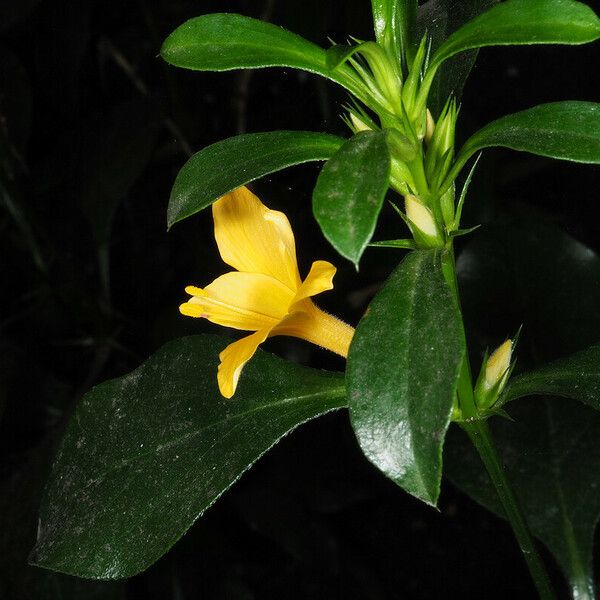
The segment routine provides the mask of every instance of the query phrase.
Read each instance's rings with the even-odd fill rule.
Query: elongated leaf
[[[432,59],[432,68],[458,53],[470,49],[496,45],[543,44],[584,44],[600,38],[600,20],[588,6],[574,0],[505,0],[466,24],[448,38],[440,47]]]
[[[223,338],[207,335],[184,338],[168,343],[132,374],[99,385],[86,395],[71,421],[57,457],[41,511],[38,542],[31,558],[36,565],[84,577],[115,578],[130,576],[142,571],[166,552],[194,522],[247,469],[283,436],[305,421],[344,405],[343,376],[304,368],[259,351],[245,369],[235,398],[227,401],[219,395],[216,384],[217,355],[225,344]]]
[[[357,134],[343,144],[337,152],[323,167],[313,193],[313,212],[325,236],[342,256],[346,257],[357,265],[364,250],[372,238],[388,185],[390,170],[390,158],[384,132],[365,131]]]
[[[291,67],[319,74],[340,84],[360,96],[360,84],[352,76],[349,70],[342,66],[334,72],[327,67],[325,51],[311,42],[282,28],[269,23],[236,14],[216,13],[199,16],[189,20],[179,27],[168,36],[161,49],[161,57],[172,65],[189,69],[203,71],[222,71],[246,68],[277,67]]]
[[[584,163],[600,164],[600,104],[578,101],[567,101],[539,105],[532,108],[505,116],[488,124],[469,138],[461,150],[448,181],[452,180],[470,157],[480,150],[490,147],[504,147],[552,158]]]
[[[508,476],[520,500],[528,522],[534,534],[547,545],[568,577],[573,599],[595,599],[592,557],[594,529],[600,515],[600,472],[598,468],[600,461],[600,413],[575,402],[561,398],[528,401],[510,406],[510,413],[514,420],[492,419],[491,425],[496,443],[501,452]],[[445,449],[446,473],[454,483],[480,503],[498,514],[503,515],[501,506],[478,457],[466,437],[455,427],[449,434]]]
[[[496,4],[500,0],[429,0],[419,7],[417,22],[417,40],[426,34],[430,40],[432,53],[455,31],[467,22]],[[444,62],[439,68],[435,79],[429,92],[428,105],[434,116],[437,119],[448,97],[452,94],[459,101],[466,81],[477,58],[478,50],[474,49],[459,54]]]
[[[102,582],[71,577],[32,566],[27,564],[27,557],[36,539],[39,506],[44,486],[50,472],[53,443],[49,441],[22,455],[13,455],[11,462],[20,466],[20,470],[14,470],[10,478],[6,476],[7,462],[2,463],[3,478],[0,488],[0,597],[9,600],[82,600],[125,600],[125,582]]]
[[[187,161],[177,176],[171,194],[167,213],[169,226],[194,214],[209,205],[223,195],[258,178],[290,166],[312,161],[328,160],[344,142],[343,138],[321,133],[294,131],[277,131],[273,132],[246,134],[230,138],[211,145],[198,152]]]
[[[565,358],[553,362],[537,370],[519,375],[510,381],[500,400],[501,404],[522,397],[534,395],[554,395],[579,400],[600,411],[600,345],[595,345],[587,349]]]
[[[433,506],[438,499],[442,466],[442,449],[455,395],[460,366],[465,352],[458,309],[441,271],[441,253],[437,251],[415,251],[408,255],[394,272],[372,302],[365,316],[360,322],[350,349],[347,371],[348,399],[352,424],[364,453],[376,466],[406,491]]]
[[[391,51],[392,55],[401,60],[403,48],[409,49],[412,44],[412,30],[414,29],[417,9],[417,0],[372,0],[372,9],[376,41]]]

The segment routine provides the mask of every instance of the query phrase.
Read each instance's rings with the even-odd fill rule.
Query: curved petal
[[[191,299],[180,306],[180,312],[188,316],[205,318],[217,324],[238,329],[254,331],[272,327],[286,315],[293,298],[292,292],[275,278],[266,275],[255,273],[230,272],[217,278],[204,289],[191,286],[186,287],[186,292],[192,295]]]
[[[294,304],[302,300],[333,288],[333,278],[336,272],[336,268],[330,263],[326,261],[315,261],[312,265],[309,273],[299,288],[294,298]]]
[[[298,288],[300,281],[296,257],[294,236],[287,217],[281,212],[270,210],[246,187],[240,187],[213,203],[213,212],[215,237],[223,261],[239,271],[270,275],[294,291]]]
[[[245,364],[251,359],[258,347],[269,335],[270,329],[263,329],[241,339],[229,345],[219,354],[220,362],[217,375],[218,383],[221,394],[226,398],[231,398],[235,393],[241,372]]]

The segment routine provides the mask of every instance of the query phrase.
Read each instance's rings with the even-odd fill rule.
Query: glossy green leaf
[[[3,460],[1,464],[2,472],[2,484],[0,488],[0,598],[8,600],[109,600],[125,600],[125,582],[106,582],[89,580],[71,577],[29,565],[27,559],[37,535],[39,506],[45,484],[49,475],[55,439],[47,439],[43,444],[20,454],[14,454],[9,461]]]
[[[600,516],[600,444],[600,413],[572,401],[561,398],[528,401],[510,406],[509,412],[514,421],[498,418],[491,419],[492,430],[509,478],[520,500],[528,522],[534,534],[547,545],[568,577],[573,599],[594,600],[594,590],[592,557],[594,528]],[[466,436],[455,427],[450,431],[445,449],[446,473],[455,484],[480,503],[501,516],[503,511],[479,459]]]
[[[375,35],[377,42],[388,49],[395,56],[401,58],[403,48],[409,48],[413,41],[411,33],[415,23],[418,0],[372,0],[372,9]]]
[[[161,47],[161,55],[164,60],[175,66],[202,71],[223,71],[235,69],[271,67],[291,67],[319,74],[339,83],[360,97],[361,84],[355,79],[350,70],[343,66],[333,72],[327,66],[325,50],[305,39],[276,25],[236,14],[216,13],[204,15],[188,20],[169,35]]]
[[[376,466],[406,491],[433,506],[439,495],[444,438],[449,424],[460,368],[465,351],[458,308],[441,272],[441,252],[433,251],[413,251],[403,261],[373,300],[358,327],[349,352],[347,372],[348,399],[352,424],[364,453]]]
[[[417,40],[426,34],[430,40],[432,53],[454,32],[469,21],[496,4],[500,0],[429,0],[419,7],[417,22]],[[429,93],[428,106],[436,120],[451,93],[459,102],[466,81],[477,58],[478,50],[474,49],[459,54],[447,60],[439,67]]]
[[[486,46],[530,44],[582,44],[594,41],[600,38],[600,21],[591,8],[580,2],[573,0],[505,0],[467,23],[452,35],[439,47],[432,60],[433,69],[445,60],[463,51]]]
[[[482,149],[490,147],[503,147],[547,157],[589,164],[600,164],[600,104],[580,101],[566,101],[539,105],[529,109],[504,116],[486,125],[467,140],[459,154],[447,181],[452,181],[470,157]]]
[[[31,557],[35,565],[83,577],[114,578],[131,576],[143,570],[168,551],[202,513],[260,457],[282,437],[302,423],[345,404],[343,375],[304,368],[259,351],[243,371],[236,397],[228,401],[219,395],[216,383],[217,356],[226,343],[222,337],[202,335],[169,342],[133,373],[97,386],[85,396],[71,420],[55,462],[41,510],[38,542]]]
[[[325,236],[339,253],[357,265],[364,250],[372,237],[388,186],[390,170],[390,157],[384,132],[363,131],[357,134],[343,144],[333,157],[325,164],[320,174],[313,192],[313,212]]]
[[[332,157],[345,140],[329,134],[297,131],[277,131],[273,132],[245,134],[223,140],[204,148],[189,159],[180,171],[175,181],[170,198],[167,213],[169,226],[194,214],[206,207],[223,195],[262,176],[275,172],[290,166],[312,161],[326,160]]]
[[[519,398],[534,395],[550,395],[576,399],[600,411],[600,345],[594,345],[578,353],[553,362],[536,370],[524,373],[511,379],[500,399],[501,404]]]

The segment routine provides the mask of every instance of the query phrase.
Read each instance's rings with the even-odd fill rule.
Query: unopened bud
[[[508,339],[494,351],[488,359],[485,368],[485,379],[484,379],[486,388],[490,389],[501,383],[502,380],[507,373],[510,367],[512,352],[512,340]]]
[[[367,124],[357,115],[353,112],[350,112],[350,118],[355,130],[355,134],[361,131],[368,131],[372,129]]]
[[[417,197],[411,194],[405,195],[405,210],[415,241],[421,246],[430,248],[435,247],[439,247],[443,245],[443,238],[440,233],[438,227],[431,211],[419,201]]]
[[[475,386],[475,398],[477,406],[481,409],[486,410],[492,408],[497,402],[506,385],[512,369],[511,364],[513,341],[509,338],[495,350],[487,359],[482,366],[480,373]]]
[[[436,124],[431,113],[429,109],[427,109],[426,114],[426,125],[425,140],[427,144],[429,144],[433,136]]]

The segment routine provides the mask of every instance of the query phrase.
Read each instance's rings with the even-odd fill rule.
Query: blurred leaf
[[[272,132],[246,134],[226,139],[208,146],[191,157],[181,169],[176,179],[171,193],[167,214],[169,227],[207,207],[219,198],[237,188],[265,175],[275,172],[290,166],[312,161],[327,160],[337,151],[345,140],[332,135],[312,132],[292,131],[276,131]]]
[[[449,180],[459,172],[470,157],[482,149],[490,147],[504,147],[552,158],[584,163],[600,164],[600,104],[577,101],[568,101],[544,104],[522,111],[504,116],[486,125],[467,140],[457,157],[456,162]]]
[[[40,1],[41,0],[0,0],[0,31],[5,31],[11,28],[12,26],[28,16]]]
[[[388,186],[390,167],[390,157],[384,132],[363,131],[357,134],[344,143],[322,169],[313,192],[313,212],[325,236],[338,252],[357,266],[361,256],[372,237]]]
[[[95,130],[87,141],[87,146],[82,169],[83,188],[81,193],[84,210],[89,219],[97,242],[103,244],[108,240],[112,218],[118,205],[126,196],[147,165],[151,158],[161,126],[161,118],[156,108],[146,100],[134,100],[117,106],[107,118],[96,124]]]
[[[506,0],[490,9],[464,25],[443,42],[434,55],[431,64],[432,68],[458,53],[470,49],[496,45],[543,44],[582,44],[594,41],[600,38],[600,21],[591,8],[580,2],[573,0]]]
[[[327,68],[326,53],[323,49],[304,38],[275,25],[236,14],[216,13],[203,15],[189,20],[170,34],[163,44],[161,54],[164,60],[175,66],[202,71],[222,71],[246,68],[277,67],[291,67],[319,74],[340,84],[360,97],[361,86],[348,68],[343,66],[334,71]]]
[[[99,385],[86,395],[70,423],[57,457],[42,506],[38,542],[32,555],[34,564],[83,577],[114,578],[136,575],[163,555],[213,502],[277,441],[300,424],[345,404],[343,375],[304,368],[259,351],[245,369],[235,398],[229,401],[220,396],[216,384],[217,356],[226,343],[222,337],[205,335],[185,338],[168,343],[131,374]]]
[[[550,395],[576,399],[600,411],[600,345],[595,345],[575,354],[551,363],[533,371],[524,373],[510,380],[500,399],[501,404],[505,403],[518,398],[534,395]]]
[[[534,534],[544,542],[554,555],[569,579],[573,598],[594,599],[592,552],[594,529],[600,515],[600,472],[597,467],[600,462],[600,415],[591,409],[563,399],[544,399],[511,405],[510,413],[514,420],[493,419],[491,423],[495,440],[500,450],[508,476],[520,500],[528,522]],[[454,427],[450,432],[445,450],[446,473],[455,484],[485,507],[503,516],[503,511],[479,458],[465,435]]]
[[[358,327],[348,356],[347,379],[351,420],[363,452],[373,463],[402,488],[428,504],[435,505],[439,495],[442,466],[442,450],[455,396],[460,366],[465,352],[459,310],[441,271],[441,253],[437,251],[414,251],[405,258],[373,300]]]
[[[31,83],[27,72],[18,57],[9,49],[0,47],[0,80],[5,90],[10,90],[10,93],[0,93],[0,127],[5,130],[5,134],[14,150],[18,151],[19,155],[23,154],[30,134],[32,114],[32,98]]]
[[[463,308],[470,330],[484,337],[485,343],[496,342],[523,324],[519,355],[534,344],[537,364],[574,352],[600,341],[600,258],[587,247],[559,229],[540,220],[523,218],[518,220],[508,220],[480,228],[472,237],[458,258],[458,267]]]
[[[496,4],[500,0],[429,0],[418,8],[417,33],[418,40],[426,33],[431,41],[431,51],[433,52],[455,31],[465,23]],[[476,60],[478,51],[476,49],[464,52],[444,62],[440,67],[433,83],[429,94],[428,105],[434,116],[438,117],[448,97],[452,94],[459,100],[465,83]]]

